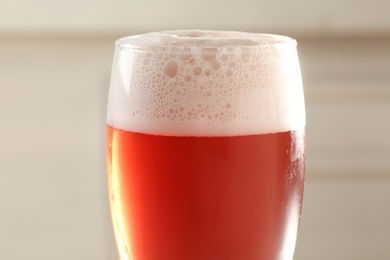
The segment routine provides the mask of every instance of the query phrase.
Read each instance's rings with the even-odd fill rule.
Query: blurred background
[[[295,257],[298,260],[390,260],[390,2],[386,0],[296,0],[292,1],[270,0],[200,0],[196,1],[176,0],[115,1],[91,0],[54,1],[50,0],[0,0],[0,259],[9,260],[27,259],[32,260],[61,259],[88,260],[118,260],[111,225],[106,188],[105,163],[105,114],[108,86],[115,39],[127,35],[157,30],[190,28],[207,29],[223,29],[284,34],[297,38],[307,104],[307,178],[302,220]]]

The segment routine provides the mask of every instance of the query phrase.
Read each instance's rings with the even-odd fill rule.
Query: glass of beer
[[[300,69],[295,40],[285,36],[265,34],[224,31],[181,30],[150,33],[117,39],[109,91],[107,121],[107,172],[112,220],[120,258],[121,260],[292,260],[294,252],[303,196],[305,159],[305,108]]]

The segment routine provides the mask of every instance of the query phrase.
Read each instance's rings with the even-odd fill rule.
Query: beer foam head
[[[209,31],[187,30],[185,31],[169,31],[132,36],[119,39],[116,44],[116,49],[112,71],[109,94],[107,122],[110,126],[125,130],[150,134],[206,136],[222,136],[273,133],[301,129],[305,124],[305,112],[299,63],[296,48],[296,41],[288,37],[275,35],[224,31]]]

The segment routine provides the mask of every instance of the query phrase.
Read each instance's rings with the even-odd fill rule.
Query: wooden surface
[[[112,234],[106,190],[105,167],[105,111],[107,90],[114,47],[112,39],[38,39],[19,39],[0,40],[0,240],[0,259],[16,259],[43,260],[50,259],[111,260],[118,259]],[[385,260],[390,259],[390,110],[390,41],[378,39],[371,41],[367,39],[298,39],[307,105],[307,180],[303,214],[295,259],[302,260]]]

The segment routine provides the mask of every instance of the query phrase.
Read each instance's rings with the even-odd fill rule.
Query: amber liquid
[[[294,132],[232,137],[178,137],[150,135],[120,130],[107,126],[107,150],[108,180],[112,215],[115,233],[121,259],[148,260],[267,260],[292,259],[301,208],[304,177],[304,151],[300,151],[293,138]],[[302,155],[293,160],[292,156],[298,152]]]

